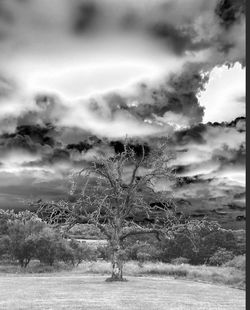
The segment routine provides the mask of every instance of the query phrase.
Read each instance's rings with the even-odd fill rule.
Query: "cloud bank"
[[[177,157],[170,163],[177,176],[176,183],[159,185],[175,191],[177,196],[194,202],[195,197],[202,200],[207,207],[217,203],[216,198],[227,205],[235,201],[243,203],[245,187],[245,2],[241,0],[184,0],[148,0],[136,1],[94,0],[52,0],[9,0],[0,2],[0,206],[20,205],[23,198],[40,196],[56,198],[64,195],[67,189],[67,178],[73,169],[80,169],[96,156],[100,156],[105,152],[111,155],[121,149],[125,135],[133,138],[135,149],[142,142],[149,150],[154,148],[157,141],[168,140],[170,149],[177,153]]]

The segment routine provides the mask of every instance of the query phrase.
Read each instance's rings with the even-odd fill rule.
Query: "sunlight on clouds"
[[[111,114],[109,109],[104,104],[100,103],[101,108],[97,107],[97,110],[91,110],[91,109],[87,102],[75,101],[74,103],[67,107],[67,111],[61,118],[58,122],[59,127],[60,126],[77,127],[82,129],[89,130],[93,133],[102,136],[114,137],[137,136],[145,136],[159,132],[163,130],[162,126],[151,125],[149,124],[143,123],[138,120],[126,111],[118,111],[113,115]],[[166,125],[166,130],[168,127]]]
[[[235,20],[230,20],[231,8],[225,8],[219,13],[214,10],[219,0],[142,0],[138,1],[130,0],[121,1],[113,0],[25,0],[0,1],[0,191],[0,205],[11,205],[17,197],[31,194],[49,196],[54,192],[56,197],[67,192],[64,185],[70,172],[92,160],[95,155],[105,151],[113,156],[116,150],[112,143],[120,141],[127,135],[137,143],[144,142],[153,150],[158,142],[170,139],[170,150],[177,151],[177,157],[169,163],[176,169],[178,178],[190,178],[190,182],[179,188],[161,179],[157,189],[169,190],[183,198],[199,197],[199,205],[209,196],[225,195],[226,200],[238,186],[244,192],[245,179],[245,118],[226,124],[203,125],[199,123],[232,121],[237,117],[245,115],[245,71],[240,64],[244,64],[245,15],[235,11]],[[235,63],[231,69],[222,64]],[[210,71],[210,79],[205,78]],[[204,86],[204,91],[197,95]]]
[[[231,121],[237,117],[244,116],[245,114],[245,103],[241,101],[243,97],[244,101],[245,91],[245,77],[246,69],[241,67],[240,63],[236,63],[233,67],[229,69],[226,65],[220,67],[216,67],[212,70],[210,74],[210,78],[205,91],[201,92],[199,99],[200,104],[205,107],[205,114],[203,120],[204,123],[209,122],[216,122]]]
[[[27,44],[27,46],[22,46],[3,55],[2,68],[16,79],[25,94],[31,95],[37,92],[52,92],[69,100],[88,96],[98,93],[127,87],[144,79],[155,79],[180,70],[183,64],[190,59],[194,60],[197,56],[198,61],[202,56],[199,54],[179,57],[168,51],[160,45],[154,44],[149,40],[143,36],[139,37],[134,35],[124,36],[106,36],[102,37],[96,36],[80,41],[70,38],[62,42],[53,42],[47,46],[40,46],[33,42]],[[9,55],[12,55],[12,62],[9,61]]]
[[[5,156],[1,156],[1,160],[2,166],[1,164],[0,170],[6,170],[10,171],[17,170],[19,169],[21,165],[23,165],[32,161],[35,161],[41,159],[41,155],[37,154],[31,154],[27,152],[23,152],[15,150],[16,151],[10,152],[8,152]]]

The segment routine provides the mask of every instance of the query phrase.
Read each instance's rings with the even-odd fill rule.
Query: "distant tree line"
[[[73,239],[69,240],[62,237],[61,233],[44,222],[34,213],[27,211],[16,213],[12,210],[0,210],[0,259],[6,259],[12,261],[17,261],[21,267],[27,267],[32,259],[37,259],[42,263],[49,265],[53,265],[57,261],[62,261],[76,266],[84,260],[92,260],[96,257],[95,252],[92,248]]]
[[[21,267],[27,267],[31,260],[35,259],[46,265],[52,265],[56,262],[60,261],[75,266],[84,261],[94,261],[98,259],[109,260],[113,250],[107,245],[100,245],[96,248],[90,246],[84,243],[80,243],[74,239],[70,239],[63,237],[59,230],[52,227],[40,219],[35,213],[28,211],[20,212],[16,213],[12,210],[0,210],[0,259],[18,262]],[[234,257],[245,253],[245,247],[244,242],[238,242],[236,235],[233,231],[223,229],[218,225],[211,226],[209,223],[193,232],[192,240],[185,235],[176,233],[176,235],[170,239],[165,238],[159,241],[153,236],[132,236],[126,240],[126,246],[121,254],[124,261],[131,260],[135,260],[142,263],[146,261],[157,261],[180,264],[181,263],[199,264],[220,265],[230,260]],[[86,228],[83,224],[82,230],[79,226],[76,231],[78,235],[82,231],[86,232]],[[87,225],[91,232],[94,233],[90,225]],[[196,247],[193,246],[193,240],[195,240]]]

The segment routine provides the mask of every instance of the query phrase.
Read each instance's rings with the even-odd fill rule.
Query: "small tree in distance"
[[[111,250],[112,272],[111,277],[106,280],[111,281],[123,281],[123,270],[124,240],[130,236],[145,234],[155,234],[159,240],[161,236],[170,238],[176,233],[183,233],[187,235],[192,239],[193,228],[202,224],[198,221],[187,221],[180,215],[177,216],[173,199],[167,196],[166,192],[156,190],[156,182],[160,179],[169,179],[173,178],[173,173],[167,164],[174,157],[166,151],[166,146],[163,145],[145,155],[145,148],[141,145],[139,155],[137,146],[137,153],[134,148],[126,142],[123,150],[114,156],[97,158],[93,161],[91,166],[81,170],[74,179],[72,193],[76,192],[81,183],[81,193],[75,201],[45,202],[47,203],[40,202],[38,213],[49,222],[53,224],[61,225],[69,229],[76,224],[83,223],[94,224],[108,240]]]

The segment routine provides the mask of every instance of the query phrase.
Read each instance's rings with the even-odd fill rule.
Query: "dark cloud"
[[[8,137],[5,141],[1,146],[1,148],[2,148],[9,151],[10,150],[16,150],[21,149],[26,150],[30,152],[36,152],[37,150],[36,146],[28,136],[24,136],[17,134],[16,135],[12,137]]]
[[[209,122],[208,121],[207,126],[211,127],[228,128],[236,128],[237,131],[241,132],[245,132],[246,130],[246,118],[244,117],[237,117],[237,118],[233,120],[230,122],[213,122]]]
[[[80,153],[84,151],[86,151],[85,152],[102,143],[102,140],[98,138],[99,137],[92,135],[94,136],[89,136],[83,141],[81,141],[77,143],[72,143],[67,145],[66,148],[68,150],[76,150],[80,152]]]
[[[193,42],[193,39],[194,33],[186,31],[186,29],[182,30],[177,28],[173,25],[169,24],[165,22],[166,23],[155,23],[157,24],[151,26],[150,31],[154,36],[164,42],[168,48],[170,47],[173,51],[175,54],[180,55],[187,51],[197,51],[203,49],[204,49],[210,46],[210,44],[211,43],[202,41],[198,42]]]
[[[193,126],[188,129],[177,131],[174,136],[175,142],[176,140],[177,145],[186,145],[192,143],[205,144],[206,142],[203,136],[203,134],[206,130],[207,129],[205,125],[203,124],[198,124],[200,125]]]
[[[221,169],[224,167],[240,166],[244,167],[245,166],[246,156],[246,152],[245,143],[242,143],[238,149],[230,149],[228,146],[224,145],[221,150],[214,150],[212,160],[216,161],[220,160]]]
[[[0,20],[5,22],[8,23],[12,23],[14,19],[14,17],[9,7],[8,8],[8,4],[7,1],[0,1]]]
[[[192,177],[177,177],[176,180],[175,186],[177,187],[181,187],[190,184],[195,184],[195,183],[199,184],[203,184],[211,182],[213,179],[214,178],[207,179],[203,179],[198,176],[194,176]]]
[[[202,71],[202,64],[190,64],[192,63],[186,65],[184,70],[180,73],[171,75],[165,82],[156,87],[144,83],[140,84],[135,95],[126,97],[116,93],[113,93],[105,96],[105,99],[108,103],[109,107],[113,113],[118,110],[124,110],[128,112],[132,115],[142,120],[153,119],[156,117],[164,117],[165,112],[172,112],[183,116],[186,118],[189,125],[197,124],[201,122],[204,114],[204,108],[200,106],[197,96],[200,91],[204,90],[205,86],[208,81],[208,74]]]
[[[217,5],[215,11],[215,12],[218,16],[222,25],[227,28],[231,26],[236,22],[240,20],[242,16],[245,16],[246,8],[246,4],[245,0],[220,0]]]
[[[50,127],[50,131],[56,122],[60,119],[60,115],[65,112],[65,107],[61,103],[58,97],[54,95],[41,94],[37,94],[33,100],[34,105],[29,108],[22,110],[22,106],[18,107],[21,111],[15,115],[11,117],[7,116],[0,119],[0,131],[7,132],[9,128],[5,129],[6,123],[15,123],[16,127],[23,131],[25,127],[28,130],[35,130],[37,135],[39,130],[47,130],[44,128]],[[8,126],[10,127],[10,132],[13,132],[12,126]],[[43,131],[42,135],[46,134]],[[1,127],[1,121],[3,124]],[[47,125],[52,123],[53,125]]]
[[[0,135],[0,147],[2,151],[7,152],[11,150],[24,150],[29,152],[34,153],[40,152],[42,147],[45,146],[52,148],[56,145],[55,141],[53,137],[54,133],[54,127],[48,124],[45,128],[38,125],[28,125],[18,126],[15,131],[15,132],[11,134],[7,133]]]
[[[46,127],[42,127],[38,125],[30,126],[32,125],[26,125],[18,126],[16,131],[17,133],[18,134],[24,136],[29,136],[34,143],[38,143],[42,145],[48,145],[52,147],[55,145],[55,142],[52,136],[50,135],[55,132],[54,131],[55,129],[53,125],[49,124],[48,123]]]
[[[47,159],[49,163],[56,163],[62,161],[69,161],[70,157],[70,153],[66,150],[60,149],[54,149],[52,155],[49,155]]]
[[[173,171],[177,174],[181,174],[186,172],[188,167],[190,166],[184,165],[178,165],[180,166],[175,166],[172,168],[172,172]]]
[[[85,1],[81,3],[80,3],[75,7],[73,17],[73,30],[77,35],[82,34],[91,29],[92,29],[95,24],[96,24],[99,13],[99,9],[94,1]]]
[[[66,148],[69,150],[70,150],[74,149],[80,151],[78,152],[87,151],[92,148],[92,145],[91,145],[86,142],[80,142],[76,144],[68,144]]]
[[[48,25],[55,27],[51,30],[55,33],[55,40],[57,34],[67,36],[70,31],[78,35],[88,35],[91,30],[98,30],[94,33],[103,34],[111,34],[113,33],[124,34],[124,30],[128,33],[135,33],[148,36],[150,40],[156,40],[165,45],[167,50],[172,49],[173,52],[179,55],[188,52],[196,51],[208,48],[223,55],[226,53],[230,54],[235,47],[238,48],[240,44],[237,37],[232,28],[239,23],[245,15],[245,0],[201,0],[198,2],[193,0],[185,1],[180,0],[174,1],[151,1],[135,3],[132,1],[118,2],[115,0],[110,1],[104,0],[52,1],[53,2],[46,1],[43,5],[43,11],[35,1],[27,1],[26,5],[27,10],[20,10],[21,4],[26,2],[25,0],[11,0],[9,1],[1,1],[0,6],[0,17],[6,24],[11,24],[17,21],[17,27],[25,25],[24,29],[29,32],[27,26],[31,28],[33,26],[40,31],[48,31]],[[221,64],[226,61],[219,56],[213,54],[213,61],[217,60],[217,64]],[[8,31],[2,30],[2,36],[11,36]],[[34,20],[29,18],[34,14]],[[35,5],[39,9],[34,9]]]
[[[179,130],[175,132],[172,138],[174,144],[183,146],[191,143],[202,144],[206,144],[206,140],[204,136],[205,133],[209,132],[210,128],[218,128],[223,133],[225,129],[229,128],[233,128],[237,131],[241,133],[245,132],[245,129],[246,121],[245,117],[239,117],[234,120],[230,122],[221,122],[223,123],[216,122],[212,123],[210,122],[206,124],[199,124],[183,130]],[[220,131],[218,131],[219,135]]]

